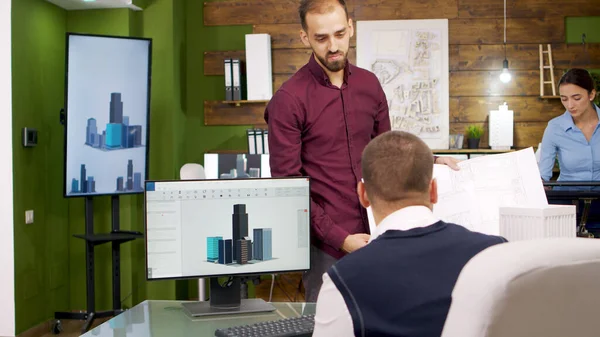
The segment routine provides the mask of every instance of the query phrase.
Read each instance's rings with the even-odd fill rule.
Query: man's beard
[[[336,53],[328,53],[323,59],[321,56],[317,56],[322,65],[330,71],[333,72],[337,72],[341,70],[345,67],[347,60],[347,55],[340,51]],[[342,58],[340,60],[332,61],[328,61],[327,57],[331,56],[336,55],[338,54],[342,54]]]

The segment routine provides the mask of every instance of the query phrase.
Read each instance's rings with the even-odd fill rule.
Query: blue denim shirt
[[[543,135],[539,165],[540,174],[543,180],[547,181],[551,178],[556,156],[558,156],[560,170],[559,181],[600,181],[600,130],[599,132],[600,122],[596,127],[589,142],[586,139],[583,133],[574,123],[570,114],[567,110],[565,113],[550,120]],[[595,107],[600,119],[600,109],[595,105]]]

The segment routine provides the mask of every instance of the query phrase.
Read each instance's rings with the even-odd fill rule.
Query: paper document
[[[519,151],[493,155],[488,155],[464,161],[459,163],[460,171],[455,171],[444,165],[434,165],[434,175],[438,184],[438,201],[434,206],[434,214],[444,221],[459,224],[471,230],[494,235],[499,235],[499,208],[503,206],[514,206],[543,207],[548,205],[545,192],[539,172],[534,153],[532,147]]]
[[[434,206],[434,214],[443,221],[461,225],[471,230],[488,234],[499,235],[499,208],[505,206],[543,207],[548,205],[533,149],[528,148],[523,150],[507,153],[483,156],[468,160],[459,163],[460,171],[455,171],[445,165],[434,165],[433,175],[437,182],[438,190],[438,201]],[[368,211],[371,233],[374,233],[375,225],[370,207]]]

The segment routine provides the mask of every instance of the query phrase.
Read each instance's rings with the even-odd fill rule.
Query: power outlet
[[[32,210],[27,210],[25,213],[25,223],[28,224],[33,224],[34,220],[34,211]]]

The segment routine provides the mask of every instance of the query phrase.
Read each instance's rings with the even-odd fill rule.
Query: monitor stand
[[[276,311],[275,307],[271,304],[261,299],[241,299],[241,285],[239,277],[231,277],[224,282],[219,282],[219,279],[214,277],[210,279],[210,301],[194,302],[189,302],[181,303],[187,314],[193,317],[250,313]]]

